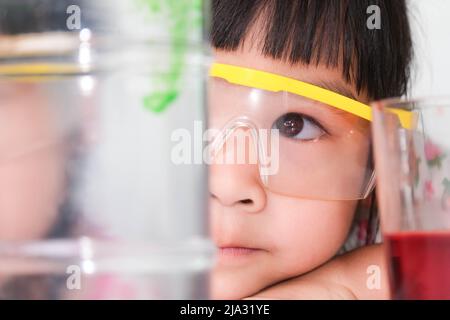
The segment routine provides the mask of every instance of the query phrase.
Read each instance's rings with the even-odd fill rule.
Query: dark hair
[[[411,35],[406,4],[404,0],[212,0],[213,14],[211,32],[211,41],[214,48],[229,51],[239,50],[247,39],[260,39],[256,45],[263,55],[293,64],[324,64],[328,67],[342,67],[342,76],[346,81],[355,85],[358,92],[365,90],[370,99],[375,100],[407,94],[410,76],[410,69],[413,53]],[[376,241],[379,225],[377,212],[375,190],[366,200],[359,202],[356,216],[366,217],[365,244],[370,244]],[[380,8],[381,29],[368,29],[367,24],[368,15],[367,10],[372,4]],[[354,249],[347,246],[348,242],[342,247],[343,252]],[[258,30],[252,29],[258,22]],[[354,219],[354,228],[358,221]]]
[[[407,94],[410,74],[410,63],[412,59],[412,44],[406,4],[403,0],[248,0],[212,0],[213,13],[211,39],[214,48],[235,51],[242,45],[256,22],[261,23],[258,45],[263,55],[291,63],[316,64],[323,63],[329,67],[342,66],[342,75],[347,82],[355,84],[358,91],[366,90],[369,98],[374,100]],[[367,8],[372,5],[377,5],[380,9],[381,29],[368,29],[367,24],[368,15]]]

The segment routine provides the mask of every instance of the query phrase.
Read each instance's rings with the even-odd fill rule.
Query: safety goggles
[[[209,94],[209,128],[217,130],[213,144],[214,163],[229,165],[254,164],[258,166],[261,179],[267,189],[280,194],[310,199],[333,200],[354,200],[366,198],[374,188],[375,175],[371,153],[370,127],[367,122],[373,119],[370,106],[334,92],[302,81],[262,71],[231,65],[215,63],[210,69]],[[410,128],[414,123],[414,117],[410,111],[393,109],[403,127]],[[239,151],[244,152],[245,163],[237,161]]]

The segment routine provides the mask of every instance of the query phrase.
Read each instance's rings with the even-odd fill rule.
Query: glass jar
[[[194,144],[194,137],[205,129],[205,77],[208,60],[204,44],[205,4],[198,0],[101,0],[97,1],[35,0],[4,0],[0,5],[0,34],[0,204],[0,299],[194,299],[207,297],[208,275],[213,259],[213,247],[208,239],[206,169],[197,156],[204,146]]]

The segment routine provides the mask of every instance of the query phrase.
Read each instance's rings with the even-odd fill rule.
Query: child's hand
[[[246,299],[389,299],[389,291],[386,264],[383,245],[374,245],[359,249],[335,258],[317,269],[306,274],[286,280],[263,290],[257,294]]]

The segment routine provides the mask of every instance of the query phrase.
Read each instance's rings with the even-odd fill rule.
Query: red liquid
[[[397,299],[450,299],[450,232],[404,232],[385,236],[390,262],[391,270],[391,290],[392,298]]]

